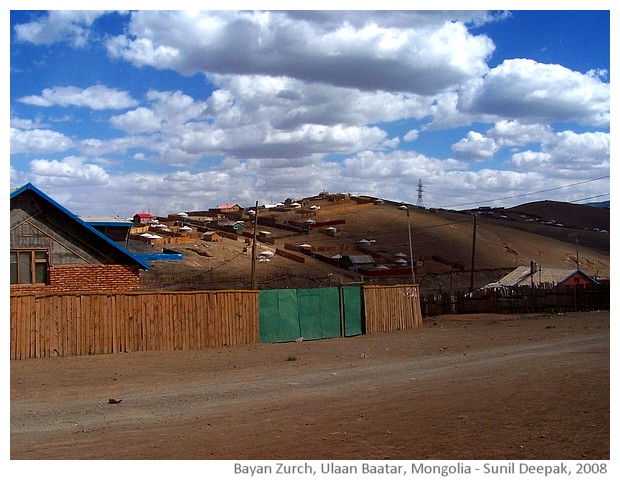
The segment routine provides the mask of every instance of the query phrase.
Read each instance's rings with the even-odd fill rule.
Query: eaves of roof
[[[92,234],[104,240],[124,255],[132,262],[138,264],[139,267],[145,270],[149,270],[150,266],[146,262],[142,261],[130,252],[83,220],[74,214],[30,183],[29,183],[21,187],[11,193],[10,198],[12,199],[18,196],[28,190],[33,192],[49,203],[86,229]]]

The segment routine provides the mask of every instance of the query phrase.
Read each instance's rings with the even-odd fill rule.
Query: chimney
[[[532,275],[536,273],[538,270],[538,266],[535,261],[531,261],[530,264],[530,272]]]

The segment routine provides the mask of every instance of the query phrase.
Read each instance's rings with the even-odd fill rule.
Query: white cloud
[[[474,115],[494,115],[498,118],[511,118],[534,122],[564,122],[573,121],[585,124],[604,126],[609,125],[610,107],[610,93],[609,84],[604,83],[593,73],[584,74],[570,70],[560,65],[543,64],[529,59],[506,60],[483,77],[470,82],[464,87],[459,100],[459,110]]]
[[[528,124],[513,120],[500,120],[492,128],[487,131],[487,136],[495,139],[498,145],[509,147],[526,145],[530,143],[538,143],[548,141],[553,138],[554,133],[548,125],[538,124]]]
[[[96,110],[119,109],[129,108],[137,105],[137,101],[131,98],[131,96],[126,92],[100,85],[95,85],[84,89],[73,86],[47,88],[42,91],[40,95],[33,95],[20,98],[19,101],[25,104],[36,106],[45,107],[60,106],[64,107],[73,106],[90,108]]]
[[[86,163],[83,158],[77,157],[67,157],[60,161],[56,160],[35,159],[30,162],[30,171],[36,183],[42,185],[53,185],[57,186],[68,185],[74,185],[77,180],[82,185],[87,185],[93,187],[107,184],[109,177],[103,168],[97,165]]]
[[[73,11],[59,10],[51,11],[33,21],[15,26],[15,33],[18,40],[35,44],[50,44],[58,42],[69,42],[75,47],[82,47],[86,45],[90,32],[90,28],[95,21],[106,13],[89,10]]]
[[[110,118],[110,123],[114,128],[122,130],[132,134],[156,131],[161,127],[161,121],[152,110],[144,107],[139,107],[136,109]]]
[[[415,129],[413,129],[409,131],[403,136],[403,140],[409,142],[416,141],[419,136],[419,130]]]
[[[570,131],[564,131],[556,134],[546,142],[542,143],[540,152],[529,150],[512,155],[512,164],[520,170],[537,171],[556,178],[583,179],[595,178],[609,174],[610,168],[610,133],[588,132],[580,134]]]
[[[492,41],[484,35],[472,35],[462,23],[446,21],[440,25],[433,24],[429,27],[420,11],[410,16],[411,23],[381,25],[381,16],[354,24],[345,22],[315,23],[297,15],[295,23],[286,12],[217,12],[140,11],[133,13],[127,35],[116,36],[107,43],[109,56],[123,59],[136,65],[175,70],[185,75],[200,73],[283,76],[301,80],[357,89],[409,92],[423,94],[437,93],[453,87],[471,77],[477,77],[487,72],[486,60],[495,48]]]
[[[10,128],[10,148],[11,154],[24,153],[40,153],[63,152],[73,147],[73,141],[65,135],[61,133],[46,129],[36,129],[23,130],[16,128]]]
[[[494,155],[499,149],[499,148],[495,141],[491,138],[486,137],[479,133],[474,131],[470,131],[467,136],[451,146],[458,159],[474,161],[483,161],[492,159]]]

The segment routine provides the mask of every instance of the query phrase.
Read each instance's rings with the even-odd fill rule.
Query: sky
[[[30,182],[74,213],[83,216],[111,215],[126,218],[143,211],[157,215],[213,208],[225,203],[255,206],[311,196],[323,191],[358,194],[431,207],[461,210],[483,206],[513,206],[542,199],[584,203],[610,200],[610,18],[615,12],[593,0],[591,10],[324,10],[308,8],[291,11],[259,6],[257,10],[175,10],[137,9],[130,11],[64,10],[9,10],[10,30],[10,163],[7,174],[11,190]]]

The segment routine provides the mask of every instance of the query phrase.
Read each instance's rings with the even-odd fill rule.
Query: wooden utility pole
[[[413,258],[412,237],[411,232],[410,211],[410,207],[408,205],[407,207],[408,232],[409,238],[409,249],[410,257],[409,259],[411,268],[411,272],[412,284],[416,283],[415,271],[414,267]]]
[[[471,271],[470,284],[469,293],[473,292],[474,284],[475,259],[476,236],[477,224],[477,216],[478,215],[474,214],[473,237],[472,244],[472,248]]]
[[[257,290],[256,269],[256,244],[257,230],[258,208],[258,201],[256,201],[255,211],[254,216],[254,221],[253,238],[251,252],[251,290]]]

